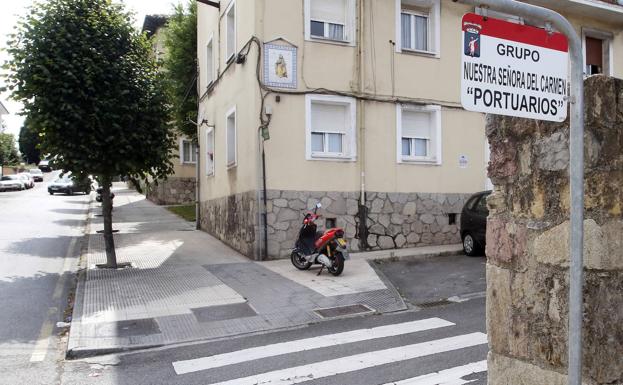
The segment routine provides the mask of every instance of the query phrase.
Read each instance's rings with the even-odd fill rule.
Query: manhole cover
[[[429,308],[439,306],[447,305],[453,303],[453,302],[446,299],[442,299],[444,300],[441,300],[425,302],[417,304],[418,307],[425,308]]]
[[[313,311],[323,318],[332,318],[336,317],[370,313],[375,311],[371,308],[362,304],[357,304],[356,305],[352,305],[333,307],[331,308],[317,309]]]

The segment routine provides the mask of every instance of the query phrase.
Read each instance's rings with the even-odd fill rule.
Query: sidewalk
[[[344,273],[337,278],[328,274],[316,275],[317,269],[299,271],[292,267],[289,260],[254,262],[236,252],[205,232],[194,230],[194,223],[185,221],[167,210],[148,201],[141,194],[115,184],[115,206],[113,214],[113,228],[120,231],[114,235],[118,262],[130,262],[133,267],[114,271],[95,269],[96,264],[105,262],[103,236],[97,233],[103,226],[99,205],[92,201],[89,212],[88,245],[82,262],[83,272],[79,277],[68,345],[67,357],[79,357],[186,342],[212,339],[255,332],[303,325],[338,316],[399,311],[406,309],[406,305],[390,283],[368,263],[368,259],[423,254],[416,250],[387,253],[359,253],[347,262]],[[453,248],[443,247],[436,252],[448,253]],[[434,254],[436,249],[426,248],[425,256]]]

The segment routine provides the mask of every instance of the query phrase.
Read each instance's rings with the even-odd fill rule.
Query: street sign
[[[552,121],[562,121],[566,119],[567,113],[568,85],[568,42],[566,36],[560,33],[549,32],[543,29],[469,13],[462,18],[461,102],[465,110]]]

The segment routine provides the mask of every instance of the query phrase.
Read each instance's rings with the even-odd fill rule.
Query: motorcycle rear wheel
[[[344,266],[344,258],[341,252],[336,252],[334,256],[334,258],[333,265],[329,268],[328,269],[329,273],[333,275],[334,276],[338,276],[343,272]]]
[[[310,268],[312,264],[311,262],[307,262],[304,257],[297,252],[296,251],[292,251],[291,256],[291,261],[292,263],[297,269],[302,270],[306,270]]]

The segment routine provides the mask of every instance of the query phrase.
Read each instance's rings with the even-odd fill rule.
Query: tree
[[[19,137],[19,148],[20,152],[26,163],[33,164],[38,164],[41,159],[40,157],[39,142],[39,133],[33,126],[27,118],[20,130]]]
[[[11,58],[7,63],[9,88],[13,98],[23,102],[25,114],[40,135],[42,152],[53,154],[56,166],[82,177],[92,173],[103,188],[104,235],[107,259],[106,267],[117,268],[112,229],[112,204],[110,193],[113,176],[122,175],[137,179],[150,177],[161,178],[170,173],[173,166],[170,160],[174,149],[174,137],[168,127],[169,114],[163,80],[150,53],[151,48],[147,38],[133,29],[131,16],[122,5],[113,3],[109,0],[49,0],[35,3],[28,14],[20,20],[8,48]]]
[[[19,163],[19,158],[15,144],[15,139],[13,134],[0,132],[0,165],[17,164]]]
[[[164,71],[167,81],[167,89],[172,107],[175,124],[179,132],[188,137],[196,139],[197,135],[197,128],[194,122],[197,116],[197,94],[196,90],[197,72],[197,6],[196,1],[190,0],[186,9],[181,3],[175,6],[173,15],[169,19],[164,39],[165,48]]]

